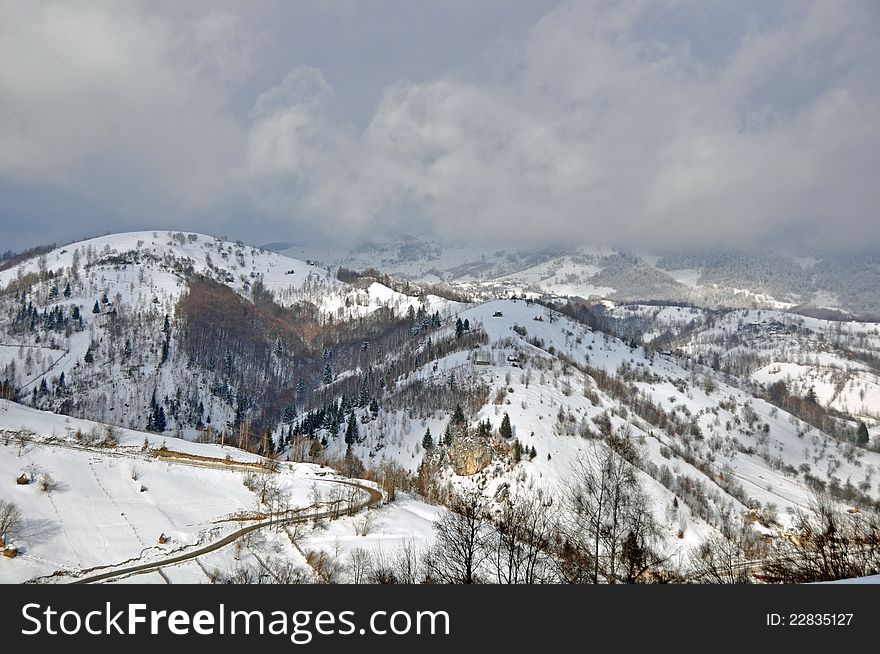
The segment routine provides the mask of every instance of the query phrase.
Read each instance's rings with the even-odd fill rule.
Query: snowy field
[[[104,428],[94,423],[37,411],[7,402],[0,409],[0,497],[17,503],[23,514],[22,526],[11,543],[20,549],[17,558],[0,560],[0,582],[21,582],[61,571],[72,574],[134,560],[156,560],[197,543],[206,543],[235,529],[240,523],[228,519],[239,513],[252,514],[260,510],[259,498],[242,483],[249,470],[241,465],[260,461],[259,457],[230,447],[225,448],[121,430],[118,448],[88,448],[76,442],[73,432]],[[316,489],[326,495],[333,486],[329,472],[311,464],[284,464],[277,475],[278,484],[291,508],[310,506]],[[201,459],[156,458],[141,452],[145,437],[153,448],[160,446]],[[16,478],[31,471],[38,479],[26,485],[16,484]],[[53,478],[49,492],[43,490],[39,481],[44,472]],[[23,429],[34,434],[21,443],[14,433]],[[161,533],[169,540],[159,545]],[[227,457],[239,467],[226,465]],[[224,552],[215,556],[223,563]]]

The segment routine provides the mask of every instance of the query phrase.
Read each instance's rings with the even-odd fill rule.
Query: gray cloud
[[[880,106],[876,70],[880,13],[872,2],[738,4],[669,0],[659,3],[566,2],[537,12],[535,3],[488,2],[476,12],[466,3],[425,4],[420,17],[389,1],[378,13],[357,2],[244,5],[132,5],[13,3],[3,7],[0,43],[0,191],[8,198],[0,218],[6,232],[36,189],[70,198],[68,231],[156,226],[221,231],[248,239],[368,237],[404,232],[522,244],[556,241],[661,246],[715,246],[789,242],[844,246],[880,243],[876,170],[880,168]],[[330,45],[303,49],[320,25]],[[436,29],[419,46],[411,34],[422,35],[426,22]]]

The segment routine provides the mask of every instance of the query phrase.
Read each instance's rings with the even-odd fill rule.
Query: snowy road
[[[232,543],[250,533],[266,527],[301,523],[316,519],[329,518],[339,513],[338,509],[331,509],[323,512],[312,514],[302,514],[280,519],[268,520],[242,528],[206,546],[182,554],[151,562],[113,570],[73,581],[72,584],[81,584],[94,583],[124,576],[155,571],[162,567],[166,567],[192,560],[198,557],[220,549]],[[338,480],[325,480],[329,483],[335,483],[351,486],[368,494],[368,499],[356,505],[349,510],[352,514],[367,508],[372,507],[382,500],[382,493],[374,488],[356,483]]]

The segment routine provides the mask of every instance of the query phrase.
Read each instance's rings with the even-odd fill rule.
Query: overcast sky
[[[520,245],[548,242],[658,246],[717,247],[789,242],[860,247],[880,245],[880,3],[873,1],[662,0],[617,3],[484,0],[382,0],[58,2],[0,0],[0,251],[114,231],[175,228],[222,234],[252,242],[374,238],[406,232]]]

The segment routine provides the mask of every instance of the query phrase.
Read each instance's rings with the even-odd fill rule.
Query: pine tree
[[[374,397],[370,402],[369,409],[373,417],[377,417],[379,412],[379,406],[377,401]]]
[[[166,417],[164,409],[162,405],[157,405],[155,410],[154,417],[154,430],[160,433],[165,431],[167,425],[166,422]]]
[[[452,423],[460,425],[465,423],[466,420],[461,406],[460,404],[457,404],[455,408],[451,419]]]
[[[69,282],[68,282],[65,287],[63,293],[63,294],[65,298],[69,298],[71,296],[72,292]]]
[[[84,357],[84,363],[89,364],[93,363],[94,359],[92,349],[92,345],[90,344]]]
[[[274,349],[274,353],[277,357],[281,357],[283,353],[284,349],[283,343],[279,335],[275,340]]]
[[[92,310],[93,315],[94,314],[99,314],[100,312],[100,306],[98,301],[96,300]]]
[[[286,425],[292,425],[295,421],[297,417],[296,407],[292,405],[287,405],[284,410],[282,422]]]
[[[429,450],[433,448],[434,444],[433,439],[431,435],[430,429],[429,427],[426,431],[422,440],[422,446],[425,450]]]
[[[354,412],[350,412],[348,423],[346,428],[345,441],[349,446],[357,442],[359,438],[359,431]]]
[[[863,446],[867,445],[869,441],[869,433],[866,425],[864,422],[860,422],[858,427],[857,436],[857,443]]]
[[[465,332],[469,332],[470,330],[470,326],[469,319],[466,318],[463,323],[463,331]]]
[[[454,439],[454,435],[451,420],[446,426],[442,440],[442,443],[447,446],[451,446]]]
[[[509,415],[505,413],[502,420],[501,425],[499,429],[499,433],[502,437],[506,439],[510,439],[513,435],[513,433]]]
[[[323,376],[323,382],[326,386],[333,382],[333,374],[331,366],[328,360],[324,367]]]
[[[123,354],[126,359],[132,355],[132,345],[130,339],[126,339],[123,350]]]
[[[818,404],[818,399],[814,387],[810,386],[805,396],[806,401],[812,404]]]
[[[296,394],[297,399],[302,405],[305,395],[305,388],[304,381],[300,378],[297,383]]]
[[[460,338],[464,332],[464,326],[462,321],[460,317],[456,319],[455,328],[456,338]]]

